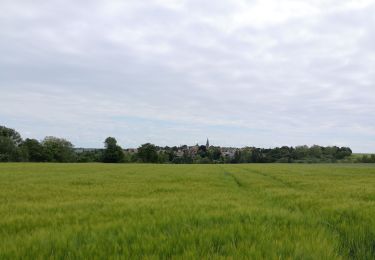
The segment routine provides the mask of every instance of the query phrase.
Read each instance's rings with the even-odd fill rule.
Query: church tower
[[[210,145],[209,144],[209,139],[207,137],[206,148],[208,149]]]

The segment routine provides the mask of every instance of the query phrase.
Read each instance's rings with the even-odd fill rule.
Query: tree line
[[[375,163],[375,154],[368,155],[364,154],[366,155],[363,155],[359,157],[358,156],[355,160],[355,162],[360,163]]]
[[[348,147],[340,147],[334,146],[324,147],[316,145],[310,147],[304,146],[290,147],[286,146],[267,149],[253,147],[235,148],[231,148],[232,153],[225,153],[221,147],[200,145],[192,148],[185,145],[178,147],[160,147],[150,143],[144,144],[137,148],[136,152],[123,150],[117,143],[116,138],[110,137],[105,139],[103,149],[82,150],[78,152],[74,148],[73,144],[66,139],[49,136],[40,141],[28,138],[23,140],[20,134],[15,130],[4,126],[0,126],[0,162],[93,162],[116,163],[134,163],[138,162],[147,163],[255,163],[299,163],[338,162],[375,162],[375,155],[371,156],[367,156],[360,159],[351,160],[352,150]]]

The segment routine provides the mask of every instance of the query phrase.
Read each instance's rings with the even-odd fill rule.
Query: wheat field
[[[188,165],[126,164],[51,164],[8,163],[0,165],[0,259],[375,259],[375,167],[370,165],[338,164],[315,165],[299,164]]]

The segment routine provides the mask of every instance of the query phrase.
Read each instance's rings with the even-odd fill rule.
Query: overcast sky
[[[351,146],[355,152],[375,152],[375,0],[251,0],[247,1],[197,0],[112,1],[84,0],[0,0],[0,124],[17,129],[23,136],[41,139],[47,135],[67,138],[77,147],[102,147],[105,137],[114,135],[123,147],[135,147],[146,142],[162,145],[172,145],[204,143],[207,136],[213,145],[267,147],[308,144]]]

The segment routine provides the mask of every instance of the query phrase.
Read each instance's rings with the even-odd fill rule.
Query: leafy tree
[[[166,163],[170,162],[169,158],[169,154],[165,151],[161,151],[158,155],[158,162],[161,163]]]
[[[205,158],[201,158],[198,162],[198,163],[203,164],[209,164],[213,162],[207,157],[203,157]]]
[[[321,158],[322,156],[322,149],[321,147],[317,145],[312,145],[314,146],[310,147],[309,151],[309,155],[314,158]]]
[[[42,144],[46,161],[53,162],[73,162],[75,159],[75,154],[73,149],[73,145],[68,141],[62,138],[53,137],[51,136],[47,136],[42,142]]]
[[[176,155],[173,149],[171,149],[168,147],[166,151],[166,152],[168,155],[168,159],[170,162],[174,161],[174,160],[176,157]]]
[[[35,162],[41,162],[46,160],[46,158],[42,144],[37,140],[35,139],[31,139],[27,138],[22,144],[21,146],[27,157],[28,161]]]
[[[184,153],[182,159],[183,159],[182,163],[193,163],[193,159],[192,155],[187,151],[184,151]]]
[[[200,157],[204,158],[207,157],[208,154],[207,147],[203,145],[201,145],[200,147],[199,145],[198,151],[198,155],[199,153]]]
[[[309,147],[305,145],[303,146],[296,146],[294,151],[294,155],[295,159],[301,160],[302,159],[307,159],[305,158],[309,156]]]
[[[103,162],[108,163],[117,163],[124,162],[125,158],[125,155],[122,148],[118,145],[117,146],[117,141],[116,139],[112,137],[109,137],[105,139],[105,148],[103,156]]]
[[[358,158],[357,161],[357,162],[362,163],[375,163],[375,155],[373,154],[369,155],[363,155],[363,156]]]
[[[250,147],[246,147],[241,150],[241,157],[240,162],[243,163],[250,163],[252,160],[252,151],[254,149]]]
[[[103,158],[103,150],[97,149],[98,150],[87,151],[83,151],[79,153],[76,153],[76,161],[81,163],[88,162],[101,162]]]
[[[264,162],[264,156],[261,149],[259,148],[254,148],[252,149],[251,162],[255,163],[259,163]]]
[[[19,161],[23,160],[22,152],[19,148],[20,144],[22,143],[22,139],[20,134],[16,131],[13,129],[8,128],[4,126],[0,126],[0,161],[4,162],[15,161]]]
[[[220,160],[221,155],[221,151],[219,147],[217,147],[211,146],[208,150],[208,158],[209,156],[210,160],[215,161]]]
[[[157,150],[155,145],[148,143],[141,145],[138,149],[138,158],[139,158],[141,162],[148,163],[154,163],[158,162],[158,155]]]
[[[337,153],[339,149],[337,146],[329,146],[327,147],[322,147],[322,152],[324,157],[329,158],[335,158]]]
[[[236,150],[234,156],[233,160],[232,158],[232,163],[240,163],[242,154],[240,150]]]
[[[14,129],[8,128],[4,126],[0,126],[0,136],[2,137],[6,137],[10,139],[14,144],[15,146],[19,146],[22,142],[22,139],[20,134],[16,131]]]
[[[21,154],[18,148],[10,138],[2,136],[0,136],[0,162],[4,162],[19,161],[21,160]]]
[[[348,147],[342,147],[338,149],[336,156],[337,159],[342,159],[346,157],[351,155],[352,154],[352,150]]]

